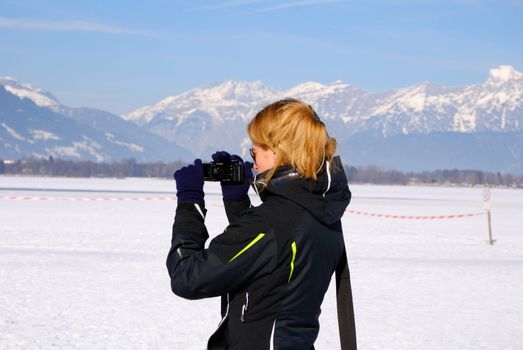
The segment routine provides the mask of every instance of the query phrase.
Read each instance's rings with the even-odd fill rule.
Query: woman
[[[222,184],[222,192],[229,225],[222,234],[212,240],[207,250],[203,247],[208,236],[204,223],[205,213],[202,164],[199,160],[175,173],[178,203],[173,229],[172,246],[167,259],[167,266],[171,279],[173,293],[188,299],[222,296],[222,321],[208,342],[208,349],[268,349],[272,346],[276,349],[313,349],[318,334],[320,307],[334,271],[337,276],[338,314],[342,349],[357,349],[348,268],[340,219],[350,201],[351,196],[341,162],[334,155],[337,141],[329,136],[324,125],[310,106],[294,99],[285,99],[267,106],[248,124],[248,133],[253,143],[251,154],[257,174],[252,184],[264,203],[252,208],[247,194],[252,174],[249,163],[245,163],[246,181],[238,185]],[[241,159],[223,152],[213,154],[214,161],[227,161],[232,158]]]

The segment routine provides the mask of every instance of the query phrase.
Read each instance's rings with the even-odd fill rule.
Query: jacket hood
[[[330,225],[341,219],[351,199],[351,193],[348,187],[347,179],[340,158],[337,156],[328,161],[326,161],[316,180],[302,178],[295,169],[289,166],[282,166],[278,167],[275,173],[267,185],[263,182],[265,172],[256,176],[253,184],[263,202],[271,193],[285,197],[303,207],[314,217],[321,222],[325,224]],[[259,189],[263,186],[263,190]]]

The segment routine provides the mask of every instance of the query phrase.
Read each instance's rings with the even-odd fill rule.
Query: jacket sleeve
[[[251,210],[246,211],[233,223],[228,226],[223,233],[213,239],[206,250],[204,246],[208,236],[204,221],[205,211],[199,211],[195,204],[189,203],[178,203],[173,229],[171,248],[167,258],[167,267],[171,280],[171,289],[176,295],[189,299],[197,299],[217,296],[245,288],[249,282],[274,270],[277,259],[277,248],[273,230],[267,226],[264,219]]]
[[[250,198],[247,195],[247,198],[242,201],[236,202],[228,202],[224,201],[224,205],[226,213],[229,223],[233,223],[236,219],[238,219],[243,211],[249,209],[251,206]]]

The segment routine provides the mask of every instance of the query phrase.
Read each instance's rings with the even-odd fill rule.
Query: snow
[[[51,94],[40,88],[36,87],[31,84],[25,84],[12,77],[0,77],[0,85],[4,86],[7,91],[21,98],[29,98],[35,103],[40,106],[49,107],[57,107],[59,104],[57,100]]]
[[[133,122],[139,125],[143,125],[151,121],[155,116],[158,109],[159,113],[164,108],[151,105],[147,105],[136,110],[128,114],[120,116],[122,119]],[[158,105],[162,106],[163,99]]]
[[[523,79],[523,73],[516,71],[512,66],[508,65],[502,65],[490,70],[488,79],[487,83],[497,84],[504,83],[511,80]]]
[[[446,132],[521,131],[520,110],[523,103],[523,74],[510,66],[500,66],[490,70],[489,77],[484,83],[460,87],[448,87],[425,82],[403,88],[375,93],[338,81],[328,84],[308,81],[285,90],[277,90],[266,86],[261,82],[225,81],[209,87],[193,89],[175,96],[168,97],[153,105],[146,106],[122,117],[173,141],[180,141],[180,135],[198,135],[204,140],[201,149],[220,147],[215,138],[208,138],[209,131],[223,128],[225,122],[231,135],[244,132],[246,123],[264,106],[281,98],[292,97],[304,100],[314,108],[329,127],[342,128],[337,140],[344,141],[348,137],[361,131],[373,130],[388,136],[403,134],[427,134],[435,132]],[[200,128],[196,128],[192,120],[206,118],[206,123],[199,122]]]
[[[34,88],[30,86],[24,86],[24,88],[16,88],[12,86],[4,86],[7,91],[17,96],[22,99],[27,98],[33,101],[37,105],[43,107],[47,107],[49,108],[58,106],[58,102],[44,95],[38,90],[34,90]]]
[[[88,137],[82,136],[84,140],[73,141],[71,146],[62,146],[46,147],[45,151],[49,154],[56,156],[64,155],[70,157],[81,158],[81,154],[85,154],[86,153],[93,157],[94,157],[95,161],[100,162],[106,160],[101,150],[100,144]],[[130,148],[137,145],[129,144],[123,145],[124,146]],[[112,142],[118,144],[117,140]]]
[[[14,138],[23,141],[25,141],[25,138],[19,134],[13,129],[10,127],[5,123],[1,123],[0,125]]]
[[[207,339],[220,321],[218,299],[188,301],[171,294],[165,261],[170,244],[172,222],[176,200],[108,200],[86,201],[70,200],[88,197],[169,197],[174,195],[174,181],[154,179],[80,179],[24,177],[0,177],[0,337],[0,349],[204,349]],[[523,198],[521,190],[491,189],[495,245],[489,246],[486,215],[444,220],[396,220],[346,214],[343,220],[353,287],[359,347],[365,349],[520,349],[523,340],[522,297],[523,263]],[[483,212],[483,189],[477,188],[403,187],[383,186],[351,186],[354,197],[349,208],[373,213],[408,215],[443,215]],[[334,288],[332,284],[324,300],[316,349],[323,350],[339,348]],[[227,224],[217,184],[207,184],[205,188],[208,211],[206,222],[211,236],[218,235]],[[47,200],[12,200],[5,196],[51,197]],[[252,201],[259,202],[252,193]]]
[[[107,140],[118,145],[126,148],[133,152],[138,152],[142,153],[144,152],[144,148],[136,144],[124,142],[123,141],[115,140],[114,137],[115,135],[111,133],[105,133]]]
[[[3,76],[5,77],[0,77],[0,84],[14,83],[18,83],[18,80],[16,78],[9,76]]]
[[[46,152],[56,156],[66,156],[71,157],[80,158],[80,154],[78,152],[77,148],[74,146],[55,146],[51,148],[46,147]]]
[[[15,129],[10,128],[6,123],[1,123],[3,124],[0,124],[9,134],[10,135],[14,138],[20,140],[25,141],[25,138],[14,130]]]
[[[38,129],[33,129],[35,130],[30,130],[30,132],[32,135],[34,139],[41,140],[60,140],[60,137],[59,137],[55,134],[49,131],[42,130]]]
[[[278,94],[278,99],[289,98],[287,97],[301,99],[310,103],[316,108],[320,107],[321,101],[333,96],[340,96],[341,94],[348,93],[351,86],[340,81],[336,81],[328,85],[324,85],[320,83],[311,81],[311,82],[302,83]],[[359,92],[364,90],[358,91]]]
[[[465,133],[466,132],[473,132],[476,127],[477,118],[473,111],[466,108],[460,108],[460,110],[455,114],[453,118],[454,122],[454,130]]]
[[[106,158],[101,154],[99,152],[103,151],[102,147],[99,143],[92,139],[84,135],[82,135],[82,137],[84,141],[79,141],[73,142],[73,146],[77,149],[83,150],[89,154],[94,157],[97,162],[103,162]]]
[[[131,143],[127,143],[122,141],[114,140],[110,140],[114,143],[118,145],[126,148],[133,152],[137,152],[142,153],[144,152],[144,148],[139,145]]]
[[[199,112],[210,115],[214,122],[219,125],[226,119],[228,114],[234,115],[234,119],[242,117],[238,110],[244,107],[251,108],[263,101],[270,100],[274,95],[273,90],[264,86],[261,81],[248,82],[227,80],[205,88],[198,88],[192,89],[179,95],[166,97],[156,104],[143,107],[137,110],[122,116],[123,119],[132,121],[139,125],[144,125],[156,119],[175,120],[177,127],[194,112]],[[228,112],[231,108],[233,112]]]
[[[316,93],[320,92],[320,93],[327,88],[327,86],[317,82],[309,81],[311,82],[306,82],[298,85],[288,90],[287,94],[292,96],[293,95],[300,95],[305,94]]]

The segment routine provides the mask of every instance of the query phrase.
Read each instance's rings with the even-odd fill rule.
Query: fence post
[[[489,238],[489,245],[493,245],[494,241],[492,235],[491,214],[491,213],[490,190],[488,186],[484,188],[483,197],[484,203],[484,207],[487,213],[488,224]]]

